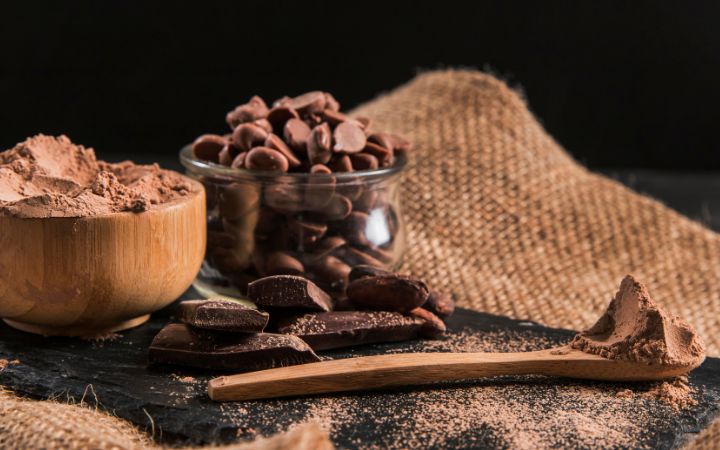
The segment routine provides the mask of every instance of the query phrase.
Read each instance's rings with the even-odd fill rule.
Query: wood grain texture
[[[205,195],[201,184],[187,178],[192,187],[190,194],[171,203],[155,206],[142,213],[124,212],[100,217],[23,219],[15,217],[0,217],[0,316],[15,322],[39,327],[38,332],[57,334],[63,328],[78,330],[70,334],[85,334],[114,327],[121,323],[149,314],[172,302],[188,288],[199,270],[204,255],[206,239]]]
[[[208,393],[214,401],[236,401],[335,392],[430,382],[479,378],[507,375],[524,375],[531,374],[614,381],[655,380],[681,375],[700,365],[703,359],[691,366],[650,366],[623,361],[611,360],[567,347],[524,353],[415,353],[384,355],[334,360],[217,378],[208,382]]]

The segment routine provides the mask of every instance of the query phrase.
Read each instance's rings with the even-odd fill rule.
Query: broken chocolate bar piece
[[[253,282],[248,285],[248,298],[253,302],[259,305],[278,307],[299,307],[322,311],[331,311],[333,302],[330,296],[309,280],[298,276],[281,275],[262,278]]]
[[[182,324],[171,324],[162,329],[154,339],[148,351],[149,364],[170,364],[191,366],[209,369],[225,370],[242,373],[316,362],[320,360],[306,343],[294,336],[263,333],[255,334],[205,330]]]
[[[201,328],[206,329],[252,333],[261,333],[268,322],[269,316],[268,314],[232,301],[220,299],[208,299],[206,300],[196,300],[184,301],[179,304],[176,314],[179,321]]]
[[[281,319],[278,323],[277,331],[282,334],[291,334],[300,338],[316,351],[363,344],[408,340],[416,338],[424,321],[417,318],[403,316],[397,313],[386,312],[336,311],[324,313],[312,313],[301,316]]]

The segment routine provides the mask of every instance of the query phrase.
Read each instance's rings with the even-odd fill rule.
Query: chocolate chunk
[[[332,95],[328,93],[324,93],[326,101],[325,109],[331,110],[334,111],[339,111],[340,107],[340,105],[337,101]]]
[[[349,283],[347,290],[347,295],[350,300],[357,304],[371,309],[385,311],[393,311],[405,313],[421,306],[425,303],[429,294],[428,289],[424,282],[412,276],[394,274],[381,276],[360,278]]]
[[[278,134],[282,133],[287,122],[292,119],[299,119],[299,115],[293,109],[286,106],[275,106],[268,112],[267,120],[271,125],[274,133]]]
[[[245,160],[247,156],[248,152],[242,152],[237,155],[233,160],[231,164],[232,169],[233,168],[240,169],[244,169],[245,167]]]
[[[297,336],[309,345],[313,350],[317,351],[349,346],[383,342],[392,342],[412,339],[416,338],[423,322],[417,318],[405,317],[398,313],[385,312],[336,311],[332,312],[306,314],[300,317],[284,318],[279,321],[277,329],[279,333]]]
[[[224,137],[217,135],[207,134],[199,137],[195,140],[192,146],[193,153],[196,158],[200,160],[209,161],[215,163],[219,163],[219,154],[228,142]]]
[[[266,326],[269,318],[268,314],[232,301],[221,299],[209,299],[205,300],[193,300],[181,302],[176,311],[177,320],[199,328],[226,331],[253,333],[261,333]]]
[[[329,311],[332,309],[332,299],[312,282],[304,278],[293,276],[280,275],[263,278],[249,284],[248,291],[248,298],[253,302],[259,305],[279,307],[302,307],[316,310]]]
[[[440,318],[445,318],[449,317],[453,314],[455,307],[453,300],[448,296],[436,290],[430,290],[427,301],[421,307],[433,313]]]
[[[267,135],[267,137],[264,142],[264,146],[278,151],[284,155],[287,158],[289,167],[294,168],[301,166],[301,162],[292,151],[279,136],[271,133]]]
[[[376,170],[379,166],[378,160],[375,156],[368,154],[362,153],[350,155],[352,166],[355,171],[366,170]]]
[[[235,128],[233,135],[233,143],[242,151],[248,151],[257,146],[263,145],[268,135],[268,133],[263,129],[251,123],[244,123]]]
[[[391,275],[394,273],[387,270],[379,268],[375,266],[367,265],[358,265],[353,267],[349,275],[349,281],[351,282],[361,278],[368,277],[373,277],[380,276]]]
[[[328,255],[321,258],[316,264],[314,268],[318,279],[323,281],[329,284],[332,290],[340,291],[344,291],[349,283],[349,279],[348,277],[351,270],[351,267],[343,262],[339,259],[330,255]]]
[[[335,144],[332,150],[338,153],[351,154],[360,152],[365,146],[366,142],[366,138],[360,126],[356,123],[345,121],[336,127],[333,133]]]
[[[272,276],[277,275],[302,275],[305,271],[302,263],[288,254],[283,252],[276,251],[270,254],[265,265],[267,273]]]
[[[314,165],[328,163],[332,157],[331,142],[332,138],[331,131],[327,123],[323,123],[314,127],[307,139],[307,152],[310,163]]]
[[[312,91],[304,94],[285,102],[284,105],[295,109],[300,116],[302,116],[319,113],[324,109],[327,101],[324,93],[320,91]]]
[[[265,147],[255,147],[248,153],[245,159],[245,166],[250,170],[282,173],[287,172],[289,165],[287,158],[281,152]]]
[[[354,120],[360,123],[362,129],[366,137],[372,134],[372,121],[369,117],[359,116],[354,119]]]
[[[313,221],[312,219],[300,217],[290,217],[287,224],[287,229],[291,236],[297,243],[304,244],[309,244],[317,241],[327,230],[327,226],[324,222]]]
[[[311,129],[304,121],[297,119],[290,119],[285,124],[283,131],[283,135],[286,142],[292,149],[303,154],[307,154],[307,141],[311,133]]]
[[[353,168],[351,160],[349,156],[343,154],[339,154],[334,156],[328,165],[328,167],[332,172],[337,173],[346,173],[353,172]]]
[[[268,109],[264,101],[259,96],[253,96],[247,104],[240,105],[226,115],[226,121],[234,130],[239,124],[243,123],[250,122],[267,117],[268,113]]]
[[[242,373],[321,361],[306,343],[294,336],[263,333],[255,334],[208,330],[194,328],[184,324],[171,324],[162,329],[154,339],[148,351],[148,360],[150,364],[172,364],[198,367],[208,369],[224,370]]]
[[[421,308],[417,308],[407,313],[407,316],[419,319],[423,321],[423,324],[420,329],[419,334],[420,336],[428,338],[435,338],[445,333],[446,327],[442,320],[437,316],[428,310]]]
[[[377,158],[380,167],[386,167],[391,166],[394,162],[394,155],[393,151],[381,146],[371,142],[368,142],[364,148],[363,153],[371,154]]]

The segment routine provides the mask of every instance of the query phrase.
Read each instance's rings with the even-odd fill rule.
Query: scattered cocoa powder
[[[116,333],[106,333],[104,334],[88,335],[79,337],[83,340],[90,341],[94,343],[98,343],[101,344],[107,341],[115,341],[121,337],[121,335]]]
[[[673,407],[675,410],[688,409],[692,406],[697,405],[697,401],[693,398],[696,393],[696,389],[689,386],[681,379],[673,379],[675,380],[657,382],[654,387],[647,392],[642,396],[656,399]]]
[[[159,165],[145,166],[137,165],[129,161],[113,164],[97,160],[93,149],[75,145],[65,136],[55,137],[40,134],[16,145],[13,149],[0,153],[0,215],[27,218],[60,217],[81,217],[100,216],[125,211],[139,212],[149,210],[155,205],[167,203],[186,195],[191,188],[187,180],[181,175],[174,172],[160,169]]]

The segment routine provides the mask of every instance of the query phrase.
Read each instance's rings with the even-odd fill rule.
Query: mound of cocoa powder
[[[191,188],[186,178],[177,173],[161,169],[158,165],[147,166],[137,165],[129,161],[114,164],[97,160],[94,150],[73,144],[66,136],[53,137],[40,134],[16,145],[13,149],[0,153],[0,216],[14,216],[22,218],[67,217],[87,217],[107,215],[124,211],[140,212],[149,210],[155,205],[165,204],[187,195]]]
[[[691,365],[706,354],[705,343],[690,326],[681,319],[671,314],[651,299],[646,288],[631,275],[627,275],[621,284],[620,288],[603,316],[590,328],[578,334],[570,345],[577,349],[612,359],[625,360],[651,365],[667,364],[680,365]]]

